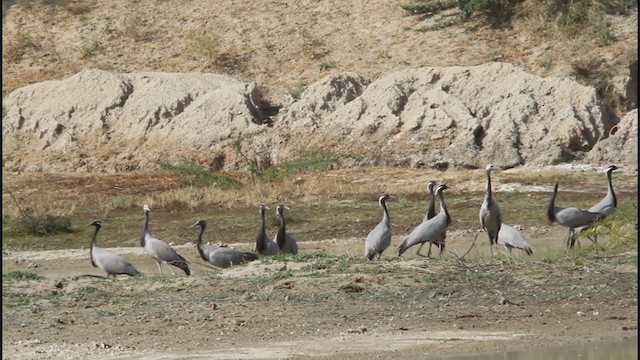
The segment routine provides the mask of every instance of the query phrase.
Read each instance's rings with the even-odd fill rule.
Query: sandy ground
[[[47,277],[43,280],[3,281],[3,359],[237,359],[307,358],[350,359],[388,358],[393,359],[431,358],[447,355],[500,352],[637,336],[637,282],[620,283],[637,278],[637,265],[623,259],[637,257],[637,253],[598,257],[583,262],[558,260],[562,265],[544,262],[552,254],[564,251],[558,240],[565,232],[556,226],[522,230],[536,252],[529,258],[520,253],[490,261],[486,240],[482,233],[463,264],[452,254],[463,255],[473,242],[474,232],[449,233],[447,251],[441,260],[417,257],[411,248],[401,260],[391,254],[402,239],[396,237],[383,260],[369,263],[344,256],[359,257],[363,246],[360,239],[337,239],[299,244],[303,254],[325,253],[328,257],[297,259],[260,260],[234,269],[214,270],[203,264],[192,245],[180,245],[175,248],[189,260],[194,273],[189,277],[163,269],[164,275],[158,275],[155,263],[138,248],[115,248],[110,250],[124,256],[146,274],[137,278],[104,279],[102,271],[90,266],[88,249],[78,250],[4,252],[3,274],[18,270],[34,272]],[[353,262],[347,267],[341,267],[339,259]],[[248,243],[231,245],[248,249]]]

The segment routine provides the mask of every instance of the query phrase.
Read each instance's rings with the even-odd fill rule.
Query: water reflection
[[[621,341],[609,342],[591,342],[584,344],[566,346],[549,348],[544,348],[521,351],[512,351],[487,355],[472,355],[456,356],[443,358],[443,360],[572,360],[576,359],[585,360],[617,360],[638,359],[638,338],[636,336]]]

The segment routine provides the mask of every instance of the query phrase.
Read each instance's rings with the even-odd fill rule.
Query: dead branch
[[[17,199],[9,189],[5,189],[6,192],[10,195],[19,211],[22,215],[25,218],[32,223],[36,224],[45,235],[47,236],[51,235],[44,227],[40,222],[38,222],[32,217],[24,210],[22,208],[19,204],[18,200]]]

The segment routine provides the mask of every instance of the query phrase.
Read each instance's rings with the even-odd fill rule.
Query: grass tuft
[[[11,292],[7,291],[7,292],[3,291],[2,296],[2,301],[3,307],[8,308],[12,308],[20,306],[24,306],[29,305],[32,301],[32,297],[28,294]]]
[[[441,0],[431,1],[433,0],[426,1],[422,0],[424,1],[420,1],[408,4],[404,4],[400,5],[402,9],[410,14],[415,15],[428,15],[433,14],[456,7],[458,2],[457,0]]]
[[[305,89],[305,84],[303,80],[299,79],[293,87],[288,88],[288,93],[296,100],[300,100],[301,96]]]
[[[70,217],[66,216],[57,216],[48,214],[38,215],[33,214],[27,217],[22,217],[15,221],[14,225],[11,229],[10,233],[15,236],[28,235],[40,237],[66,233],[73,233],[77,231],[72,226]]]
[[[25,271],[13,271],[3,274],[3,282],[14,281],[38,281],[43,280],[46,278],[36,273]]]
[[[220,42],[217,36],[208,34],[205,32],[198,32],[192,31],[187,34],[186,38],[190,45],[192,51],[195,55],[199,55],[211,60],[216,58],[219,52]]]
[[[239,187],[242,183],[232,176],[215,173],[210,171],[206,168],[192,161],[183,161],[180,165],[162,164],[160,165],[161,169],[169,171],[179,176],[181,183],[186,186],[198,187],[197,188],[214,186],[224,189]]]
[[[322,151],[318,151],[311,150],[302,153],[299,158],[290,161],[286,161],[268,168],[258,175],[262,180],[272,181],[277,180],[281,180],[290,176],[306,171],[321,171],[330,169],[331,165],[337,162],[341,156],[339,155]]]

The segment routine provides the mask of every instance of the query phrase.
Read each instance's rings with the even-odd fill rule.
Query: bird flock
[[[203,235],[206,228],[206,221],[201,219],[191,226],[199,228],[196,246],[201,259],[218,268],[225,268],[257,260],[261,257],[282,254],[298,254],[297,240],[287,232],[284,211],[291,209],[285,204],[277,205],[276,210],[279,220],[279,229],[272,239],[266,233],[265,214],[270,208],[265,204],[259,205],[260,225],[256,239],[254,252],[241,251],[225,245],[215,246],[203,243]],[[410,248],[419,244],[416,255],[431,258],[431,245],[438,247],[440,258],[445,249],[447,229],[451,223],[451,217],[447,209],[443,192],[449,187],[445,184],[439,184],[431,179],[427,185],[430,198],[426,214],[423,219],[403,240],[396,251],[399,257]],[[568,248],[573,248],[576,244],[576,235],[590,228],[594,222],[610,215],[617,206],[617,200],[612,184],[612,172],[620,168],[615,165],[609,165],[605,171],[607,178],[607,192],[604,198],[589,209],[557,206],[555,202],[558,192],[558,183],[554,184],[553,190],[547,210],[547,219],[569,229],[563,243]],[[485,169],[487,180],[485,195],[479,211],[480,225],[488,237],[492,258],[494,253],[493,245],[502,245],[509,253],[514,249],[520,249],[528,255],[533,254],[533,250],[518,230],[502,222],[501,210],[492,193],[491,172],[498,169],[494,164],[488,164]],[[188,261],[170,245],[152,235],[149,228],[150,205],[143,205],[144,218],[140,240],[140,245],[157,264],[159,273],[162,274],[162,265],[166,264],[175,275],[174,267],[181,269],[188,277],[191,273]],[[107,277],[119,275],[138,276],[142,273],[122,257],[97,246],[96,241],[102,225],[101,220],[94,220],[91,224],[95,229],[91,239],[90,256],[91,264],[107,273]],[[377,201],[382,210],[382,219],[367,235],[364,247],[364,257],[369,260],[379,259],[384,251],[391,245],[391,220],[386,202],[394,197],[384,192]],[[429,243],[429,249],[426,256],[420,252],[425,243]],[[436,198],[440,206],[438,213],[434,212]],[[594,242],[598,239],[588,237]]]
[[[203,235],[206,228],[206,221],[202,218],[190,227],[199,227],[196,247],[201,259],[218,268],[226,268],[256,260],[261,256],[265,256],[281,254],[298,254],[298,248],[296,239],[286,231],[286,223],[283,212],[290,209],[286,204],[280,204],[275,208],[280,220],[278,231],[274,238],[270,239],[266,233],[265,212],[270,209],[266,204],[262,204],[259,208],[261,223],[258,235],[257,234],[255,252],[241,251],[224,245],[218,246],[203,243]],[[189,262],[170,245],[152,235],[149,228],[150,208],[146,203],[143,207],[144,218],[142,230],[140,237],[140,245],[145,251],[157,264],[159,273],[162,274],[162,265],[167,264],[174,275],[173,267],[180,268],[188,277],[191,273]],[[107,277],[121,275],[137,276],[142,274],[134,266],[121,257],[97,246],[96,242],[98,233],[102,226],[101,220],[95,220],[89,225],[96,227],[91,240],[90,255],[91,264],[107,273]]]

